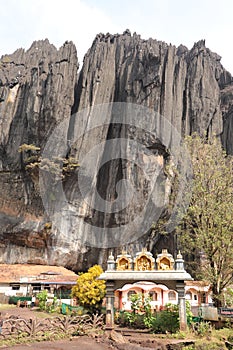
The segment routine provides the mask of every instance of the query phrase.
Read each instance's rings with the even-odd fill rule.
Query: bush
[[[54,297],[52,302],[46,302],[46,304],[45,308],[46,312],[50,313],[59,312],[61,311],[61,309],[59,305],[57,297]]]
[[[75,286],[72,289],[72,296],[76,298],[79,305],[83,306],[84,308],[89,310],[90,313],[100,312],[103,299],[105,295],[106,291],[106,286],[105,281],[97,279],[103,271],[99,265],[95,265],[88,269],[88,272],[81,274],[80,275]]]
[[[164,310],[154,314],[151,312],[150,298],[143,299],[141,294],[136,294],[131,296],[131,311],[125,311],[119,312],[116,319],[116,323],[123,327],[137,328],[144,329],[146,328],[150,330],[155,333],[167,333],[165,332],[174,333],[179,330],[179,306],[172,304],[167,304]],[[192,323],[192,315],[191,308],[189,302],[186,302],[186,313],[188,326]]]
[[[37,298],[39,301],[39,309],[42,310],[46,310],[47,297],[48,293],[47,290],[45,290],[41,291],[41,292],[37,294]]]
[[[158,333],[164,333],[168,332],[173,333],[177,332],[179,329],[179,314],[178,305],[167,304],[166,309],[158,313],[157,313],[155,318],[151,320],[151,327],[153,332]]]
[[[203,337],[211,333],[212,329],[211,323],[209,322],[202,321],[200,322],[198,324],[198,322],[193,325],[193,329],[196,334],[200,337]]]

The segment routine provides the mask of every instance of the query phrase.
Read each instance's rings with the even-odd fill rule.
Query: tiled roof
[[[38,283],[45,284],[76,284],[76,283],[78,276],[76,275],[74,276],[56,276],[53,278],[50,277],[52,276],[48,276],[48,279],[38,280]]]
[[[205,287],[210,285],[208,282],[204,281],[185,281],[185,285],[188,286],[194,286]]]
[[[30,279],[41,280],[45,281],[46,280],[53,280],[58,279],[56,280],[71,281],[76,280],[78,276],[72,271],[60,266],[41,265],[21,264],[0,264],[0,283],[14,283],[19,282],[23,279]]]

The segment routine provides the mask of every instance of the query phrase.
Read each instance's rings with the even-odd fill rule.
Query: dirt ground
[[[25,349],[32,350],[65,350],[71,350],[75,349],[86,350],[113,350],[114,348],[103,343],[99,344],[94,340],[88,337],[84,336],[77,339],[73,339],[72,341],[68,340],[57,341],[53,342],[44,342],[27,344],[11,346],[12,347],[5,347],[1,349],[16,350],[27,350]]]
[[[44,317],[45,314],[47,318],[49,314],[41,313],[43,312],[38,312],[38,309],[36,308],[33,309],[25,307],[17,307],[13,305],[1,305],[0,311],[2,314],[4,319],[4,316],[7,317],[7,315],[11,315],[18,316],[22,318],[28,319],[33,318],[37,318]]]
[[[0,349],[17,350],[24,350],[28,349],[37,350],[70,350],[74,349],[79,350],[140,350],[152,350],[150,349],[164,350],[168,349],[167,344],[175,343],[179,343],[179,340],[162,338],[156,338],[155,335],[142,332],[137,332],[125,329],[118,330],[118,332],[113,332],[113,334],[107,333],[101,337],[96,337],[85,336],[75,337],[66,340],[52,341],[48,341],[11,346],[4,346]],[[4,316],[11,315],[19,316],[26,319],[35,318],[48,317],[49,315],[37,311],[36,309],[11,307],[7,307],[1,306],[0,310]]]
[[[73,349],[88,350],[105,350],[114,349],[113,347],[109,347],[108,344],[103,344],[105,343],[98,344],[98,340],[96,340],[86,336],[80,337],[75,337],[70,340],[53,341],[49,341],[37,343],[31,343],[19,345],[11,346],[5,346],[0,348],[4,349],[21,350],[30,349],[34,350],[38,349],[45,350],[68,350]],[[11,307],[5,306],[7,307],[1,306],[0,311],[2,312],[3,318],[10,315],[19,316],[26,319],[35,318],[48,317],[50,315],[39,312],[35,309],[34,310],[29,308],[23,307]]]

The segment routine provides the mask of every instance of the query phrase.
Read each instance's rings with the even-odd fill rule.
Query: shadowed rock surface
[[[75,46],[68,41],[58,50],[46,40],[34,42],[28,51],[19,48],[14,54],[2,56],[0,63],[0,242],[1,262],[16,263],[60,264],[78,270],[85,269],[95,263],[105,263],[109,250],[86,246],[84,237],[92,237],[93,227],[106,228],[103,246],[107,247],[108,233],[112,228],[123,227],[139,215],[150,193],[150,178],[158,171],[156,192],[160,199],[158,206],[160,215],[167,222],[170,215],[168,205],[175,175],[166,171],[173,164],[169,147],[174,141],[176,133],[183,136],[195,132],[209,136],[215,134],[221,137],[224,146],[229,153],[233,153],[232,133],[233,121],[233,85],[231,75],[221,65],[220,56],[206,48],[203,40],[196,42],[191,50],[181,45],[177,47],[153,39],[145,40],[127,30],[122,35],[98,34],[86,55],[81,70],[77,75],[78,61]],[[28,171],[25,166],[25,157],[38,157],[37,151],[17,152],[22,144],[33,144],[43,150],[56,125],[65,120],[65,126],[62,130],[67,139],[64,157],[78,159],[82,165],[62,180],[62,186],[69,206],[67,212],[62,211],[62,204],[53,187],[54,179],[47,178],[46,199],[56,216],[56,226],[44,209],[40,194],[38,171]],[[140,159],[136,145],[131,147],[129,141],[120,144],[124,156],[102,164],[103,160],[115,155],[115,149],[104,145],[92,163],[93,177],[90,187],[97,188],[99,195],[110,205],[110,212],[98,210],[99,198],[94,190],[90,200],[92,207],[84,201],[80,192],[78,176],[85,170],[82,161],[91,149],[101,142],[116,139],[127,139],[143,145],[145,150]],[[88,131],[87,126],[94,125],[97,117],[94,106],[114,102],[135,103],[156,112],[147,119],[140,114],[137,126],[114,123],[113,111],[107,112],[105,122]],[[167,236],[161,236],[157,227],[141,232],[142,237],[136,237],[136,241],[124,245],[131,252],[139,251],[144,245],[156,253],[166,246],[174,254],[176,247],[172,232]],[[121,179],[130,180],[137,193],[137,202],[133,199],[128,206],[116,213],[112,211],[118,194],[117,185]],[[173,126],[165,130],[166,142],[162,142],[153,130],[149,132],[151,125],[156,125],[156,130],[162,130],[164,117]],[[129,192],[121,191],[122,200],[126,200]],[[77,203],[78,212],[72,213],[74,203]],[[149,180],[145,181],[144,168],[149,174]],[[81,130],[81,137],[76,139],[76,130]],[[65,220],[63,215],[71,217]]]

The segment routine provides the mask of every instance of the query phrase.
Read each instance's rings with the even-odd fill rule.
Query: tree
[[[106,292],[106,288],[105,281],[97,279],[103,271],[99,265],[94,265],[93,267],[89,268],[88,272],[80,274],[77,280],[76,284],[72,289],[72,296],[77,298],[78,303],[86,308],[91,311],[97,311],[100,309],[104,297]]]
[[[209,282],[212,286],[213,298],[216,306],[220,306],[222,300],[223,290],[233,282],[233,200],[233,161],[231,156],[227,156],[217,138],[213,138],[209,141],[196,135],[187,138],[187,144],[189,148],[192,160],[193,172],[192,195],[190,205],[179,228],[179,240],[183,249],[193,253],[198,257],[197,271],[201,274],[199,276]]]

